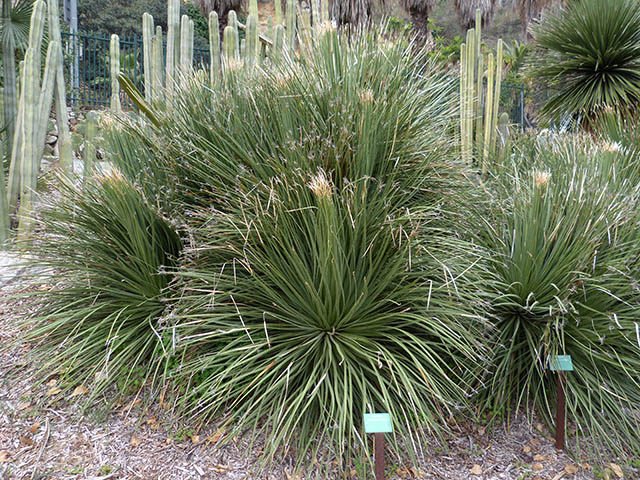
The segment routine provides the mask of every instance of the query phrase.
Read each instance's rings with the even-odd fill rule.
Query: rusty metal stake
[[[375,433],[375,480],[384,480],[385,461],[384,458],[384,448],[385,442],[384,437],[384,433]]]
[[[557,409],[556,432],[556,442],[555,447],[560,450],[564,450],[565,432],[565,420],[566,398],[565,394],[566,382],[565,371],[558,371],[557,384]]]

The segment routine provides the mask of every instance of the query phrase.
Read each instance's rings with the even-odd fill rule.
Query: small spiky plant
[[[580,140],[554,140],[549,146],[542,143],[524,149],[505,170],[498,174],[493,185],[498,193],[491,200],[490,213],[482,212],[479,242],[491,256],[486,287],[496,321],[496,332],[493,367],[482,402],[498,412],[533,405],[550,425],[555,420],[556,378],[548,369],[550,356],[567,353],[572,356],[575,370],[567,376],[567,395],[568,415],[576,429],[568,440],[573,452],[582,448],[606,459],[608,453],[627,455],[640,449],[640,419],[634,411],[640,400],[640,337],[638,331],[640,316],[638,207],[640,195],[639,155],[635,152],[618,148],[597,149]]]
[[[35,281],[45,286],[30,296],[36,308],[35,315],[24,320],[25,335],[23,340],[35,346],[30,352],[37,366],[40,381],[58,375],[62,393],[81,385],[89,390],[87,398],[90,403],[108,389],[116,390],[118,394],[129,394],[131,388],[152,377],[155,371],[154,357],[158,352],[160,326],[158,320],[165,307],[163,292],[169,280],[163,269],[170,268],[181,249],[180,239],[172,227],[165,222],[132,184],[115,172],[86,183],[82,192],[67,181],[60,179],[60,198],[45,209],[38,223],[43,232],[38,241],[37,256],[31,260],[38,273]]]

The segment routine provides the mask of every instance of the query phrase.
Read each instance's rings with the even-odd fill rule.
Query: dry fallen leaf
[[[29,431],[33,434],[35,434],[38,430],[41,424],[40,422],[36,422],[30,427]]]
[[[21,436],[20,439],[20,444],[23,446],[32,446],[34,445],[34,441],[30,438],[25,436]]]
[[[21,402],[17,407],[17,408],[19,411],[28,409],[31,405],[31,403],[29,402]]]
[[[618,465],[614,463],[610,463],[610,466],[615,475],[619,478],[624,478],[624,473],[619,465]]]
[[[10,457],[10,455],[8,451],[4,450],[2,451],[0,451],[0,464],[3,463],[8,462]]]
[[[542,432],[544,429],[544,427],[542,423],[537,423],[536,425],[536,429],[540,432]]]
[[[49,389],[46,393],[47,396],[53,396],[57,395],[62,391],[61,389],[54,386],[53,387]]]
[[[527,446],[524,446],[523,448],[523,452],[526,453],[530,453],[531,451],[531,447]]]
[[[486,431],[486,428],[484,426],[480,426],[482,427],[479,427],[477,431],[479,435],[484,435]]]
[[[565,467],[565,472],[572,475],[578,472],[579,468],[576,466],[571,464],[567,464]]]
[[[210,443],[216,443],[223,435],[225,431],[225,428],[220,428],[222,429],[219,429],[213,434],[206,439]]]
[[[545,455],[536,454],[533,458],[534,461],[539,462],[544,461],[546,459]]]
[[[541,463],[534,463],[532,466],[532,470],[537,472],[543,470],[544,467],[543,466]]]
[[[474,475],[481,475],[482,473],[482,469],[479,464],[475,464],[470,470],[470,473]]]
[[[538,447],[540,445],[540,441],[538,439],[534,438],[533,437],[530,441],[531,445],[534,447]]]
[[[193,444],[199,443],[200,439],[200,436],[198,435],[194,435],[190,437]]]
[[[54,378],[47,382],[46,385],[47,387],[51,388],[57,385],[57,379]]]
[[[89,393],[89,389],[81,385],[80,385],[76,387],[71,394],[70,397],[74,397],[83,395]]]
[[[130,442],[130,444],[132,447],[136,447],[140,445],[141,444],[143,440],[142,438],[135,435],[132,435]]]
[[[217,464],[217,465],[210,466],[209,469],[210,469],[217,473],[224,473],[228,472],[232,470],[231,466],[221,464]]]

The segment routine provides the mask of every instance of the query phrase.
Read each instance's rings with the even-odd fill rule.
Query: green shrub
[[[41,217],[42,238],[37,241],[37,256],[32,262],[39,271],[37,281],[45,283],[46,288],[31,295],[37,307],[35,316],[24,321],[27,331],[24,340],[36,343],[32,353],[37,363],[41,380],[60,375],[65,390],[81,385],[91,390],[90,398],[94,399],[109,387],[118,386],[119,393],[128,393],[130,386],[136,383],[153,375],[155,366],[152,360],[158,349],[159,318],[166,306],[162,296],[169,277],[160,271],[171,267],[181,248],[181,242],[175,231],[145,200],[137,189],[119,175],[115,173],[89,182],[82,191],[63,180],[60,184],[60,199],[51,204]]]
[[[577,435],[570,439],[572,448],[584,446],[582,439],[599,454],[637,452],[640,447],[640,419],[636,412],[640,399],[640,338],[637,333],[640,317],[640,239],[638,210],[640,190],[640,158],[636,152],[609,146],[603,150],[590,145],[591,141],[553,139],[546,145],[544,139],[522,150],[493,180],[494,195],[488,212],[482,212],[478,222],[479,243],[485,247],[490,261],[486,286],[497,331],[492,374],[487,379],[487,390],[480,401],[497,411],[532,405],[551,424],[555,418],[556,378],[548,369],[550,355],[571,354],[575,370],[568,375],[568,417],[576,426]]]

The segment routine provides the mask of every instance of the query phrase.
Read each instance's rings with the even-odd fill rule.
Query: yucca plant
[[[214,89],[197,78],[177,95],[170,112],[157,111],[157,157],[182,193],[175,199],[190,240],[178,271],[178,292],[168,328],[175,348],[168,359],[167,374],[182,393],[183,412],[226,423],[230,438],[246,430],[267,435],[265,459],[294,447],[299,467],[313,454],[344,460],[345,468],[354,456],[365,456],[371,449],[363,436],[363,412],[391,411],[397,436],[391,441],[396,454],[420,455],[424,435],[446,430],[444,420],[463,410],[468,398],[468,372],[483,368],[482,347],[473,333],[484,324],[474,310],[473,295],[465,296],[464,285],[471,261],[458,255],[443,206],[460,187],[453,144],[440,134],[453,123],[453,84],[420,54],[405,45],[387,43],[370,34],[352,35],[349,43],[330,30],[319,37],[312,52],[298,59],[288,58],[249,72],[230,62],[222,84]],[[320,462],[319,471],[326,472],[332,462]]]
[[[25,333],[24,340],[35,345],[31,351],[41,380],[57,375],[63,392],[81,385],[90,391],[89,400],[93,400],[107,389],[113,389],[119,394],[130,394],[130,389],[153,376],[155,370],[153,359],[158,352],[160,326],[157,322],[165,308],[163,292],[170,279],[162,270],[170,268],[181,249],[181,242],[176,232],[141,195],[140,191],[116,172],[87,182],[81,191],[67,181],[60,179],[60,199],[45,208],[40,223],[43,233],[38,242],[37,256],[31,261],[39,272],[35,281],[45,285],[31,296],[37,314],[24,320]]]
[[[560,121],[575,119],[588,123],[602,108],[609,107],[620,112],[637,113],[637,106],[640,99],[640,4],[634,0],[621,0],[613,2],[605,0],[576,0],[558,8],[546,16],[535,32],[536,43],[541,49],[539,61],[535,65],[536,73],[545,83],[550,96],[540,112],[549,120]]]
[[[492,375],[488,377],[481,404],[490,406],[497,412],[533,406],[550,425],[555,419],[556,377],[547,369],[551,355],[570,354],[576,370],[567,375],[568,415],[576,430],[570,437],[571,449],[584,447],[607,458],[607,453],[629,454],[640,449],[640,420],[635,409],[640,399],[640,338],[637,331],[640,318],[640,293],[638,289],[640,248],[638,205],[640,186],[638,168],[640,159],[636,153],[591,147],[583,140],[555,140],[550,144],[538,143],[523,149],[514,162],[494,178],[495,196],[491,199],[492,207],[482,213],[479,242],[491,257],[486,285],[497,332]]]

